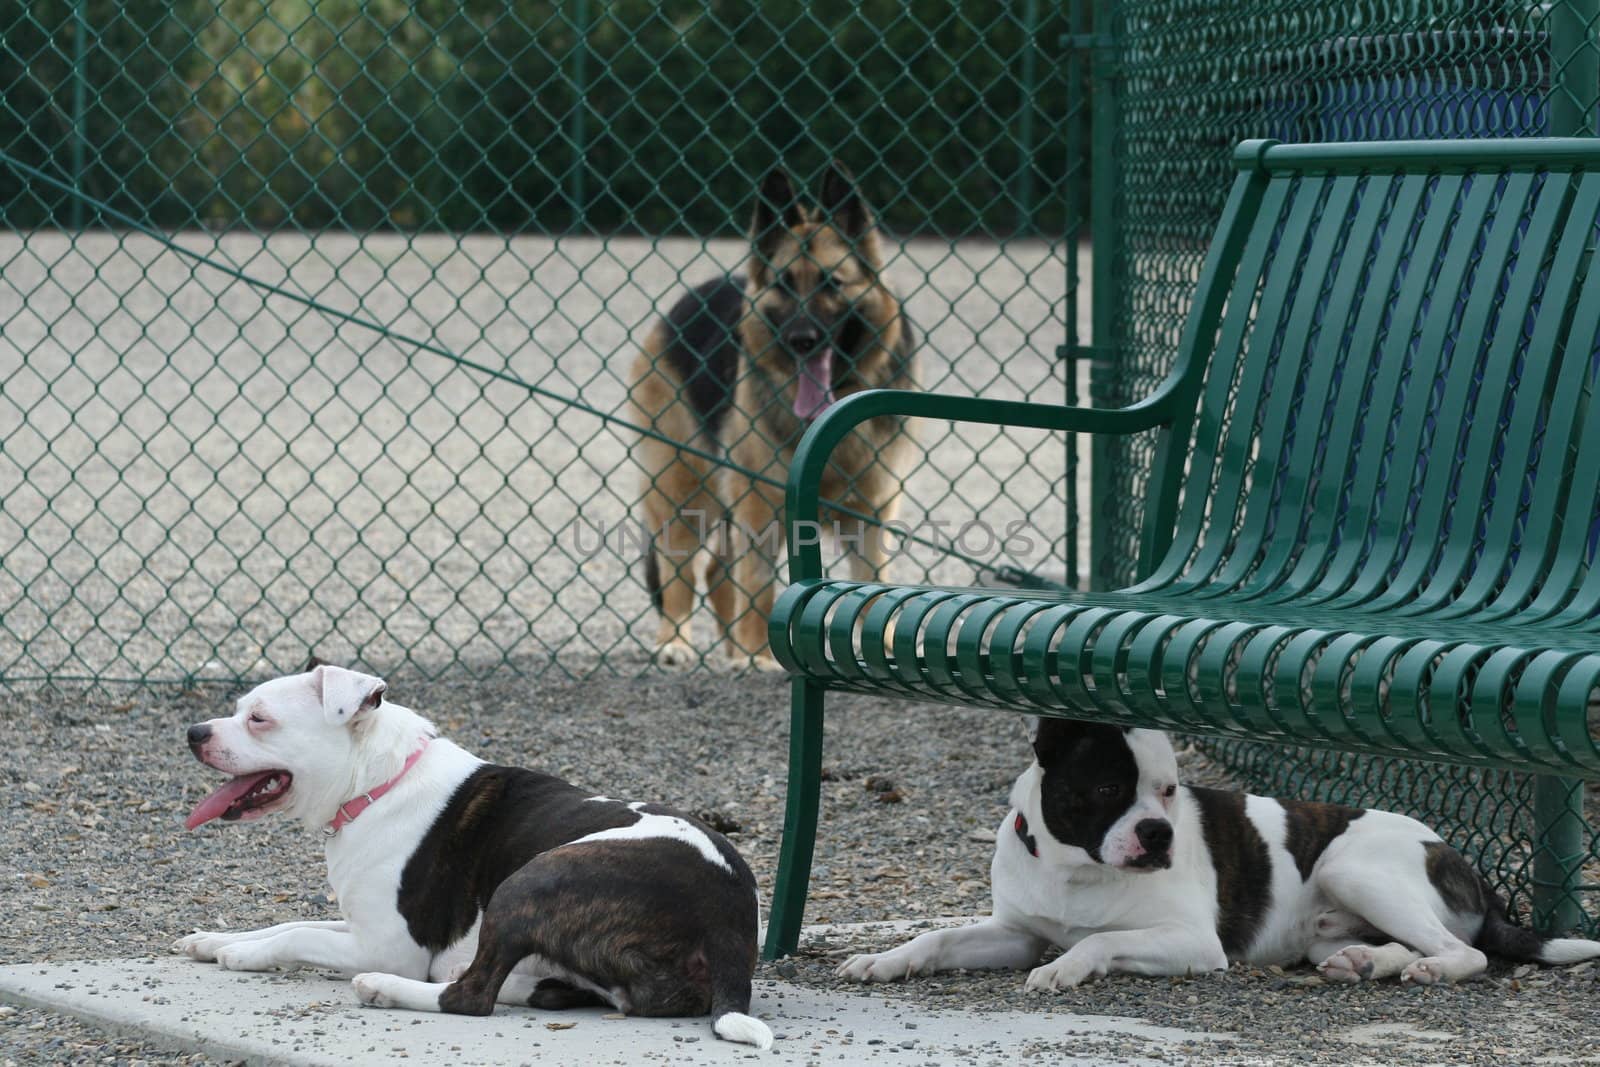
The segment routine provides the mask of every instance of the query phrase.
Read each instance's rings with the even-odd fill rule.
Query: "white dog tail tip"
[[[1538,957],[1540,962],[1553,965],[1569,964],[1591,959],[1600,958],[1600,942],[1579,939],[1561,938],[1553,938],[1544,943]]]
[[[737,1012],[728,1012],[718,1017],[713,1024],[714,1030],[722,1039],[752,1045],[761,1050],[771,1049],[774,1041],[774,1035],[768,1026],[760,1020],[749,1015]]]

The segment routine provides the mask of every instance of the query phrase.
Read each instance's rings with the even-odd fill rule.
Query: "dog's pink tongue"
[[[232,804],[261,782],[279,772],[270,770],[256,774],[232,778],[199,803],[187,818],[185,824],[186,829],[192,830],[223,815]]]
[[[806,360],[800,368],[794,411],[799,418],[809,421],[817,417],[834,402],[832,362],[834,353],[829,345]]]

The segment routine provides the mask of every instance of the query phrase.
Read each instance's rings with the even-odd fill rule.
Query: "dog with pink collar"
[[[383,1007],[488,1015],[497,1001],[552,1010],[595,1004],[649,1017],[711,1014],[718,1036],[767,1049],[773,1041],[769,1027],[748,1014],[756,955],[759,904],[753,875],[728,840],[696,819],[665,806],[599,797],[548,774],[485,762],[438,735],[430,720],[387,699],[385,682],[373,676],[323,664],[304,673],[267,681],[240,698],[234,714],[189,727],[188,745],[201,763],[230,777],[197,805],[185,823],[192,830],[214,820],[245,821],[283,812],[323,835],[328,872],[344,918],[289,923],[243,932],[196,932],[177,941],[173,950],[235,971],[311,966],[349,973],[360,1001]]]

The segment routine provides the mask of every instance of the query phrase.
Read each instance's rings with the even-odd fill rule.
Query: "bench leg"
[[[1582,868],[1587,855],[1584,845],[1583,784],[1581,780],[1542,775],[1535,778],[1534,787],[1535,849],[1532,923],[1535,929],[1557,935],[1573,930],[1585,918],[1577,900]]]
[[[787,797],[778,869],[763,956],[773,960],[794,952],[804,915],[819,809],[821,763],[824,727],[824,687],[797,677],[792,682],[791,731]]]

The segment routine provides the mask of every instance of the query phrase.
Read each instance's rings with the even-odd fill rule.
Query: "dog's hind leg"
[[[438,1010],[455,1014],[490,1015],[496,1002],[532,1004],[542,980],[556,978],[566,985],[601,994],[623,1011],[630,1010],[625,997],[617,994],[610,979],[601,985],[589,979],[583,970],[596,965],[583,960],[607,959],[596,930],[606,926],[606,908],[594,906],[606,894],[580,875],[593,860],[594,845],[571,844],[541,854],[503,880],[480,917],[476,954],[464,971],[437,994]]]
[[[1381,945],[1339,943],[1335,941],[1318,941],[1308,948],[1306,955],[1307,961],[1314,964],[1323,976],[1333,981],[1352,982],[1389,978],[1400,974],[1412,963],[1421,958],[1419,953],[1396,941]]]
[[[441,989],[438,994],[437,1010],[457,1014],[490,1015],[497,1001],[508,1003],[526,1003],[537,989],[538,979],[531,976],[514,976],[513,972],[522,954],[507,948],[504,942],[494,942],[486,939],[492,932],[486,918],[484,931],[485,939],[481,939],[478,954],[460,978]]]
[[[1378,860],[1358,852],[1323,865],[1316,875],[1321,887],[1342,910],[1353,913],[1406,950],[1415,950],[1417,957],[1400,965],[1400,980],[1425,985],[1466,980],[1480,974],[1487,969],[1487,957],[1460,935],[1471,931],[1452,931],[1435,907],[1443,907],[1419,870],[1396,877],[1392,852],[1386,850]],[[1398,952],[1391,952],[1383,958],[1386,965],[1400,958]]]
[[[681,667],[693,664],[698,658],[691,643],[690,626],[696,598],[695,577],[706,530],[720,520],[723,510],[716,497],[713,464],[678,448],[672,442],[682,442],[713,453],[721,447],[709,437],[684,380],[684,370],[674,362],[672,337],[665,323],[652,330],[632,368],[629,395],[633,417],[654,432],[638,441],[634,454],[642,473],[640,505],[649,545],[645,550],[645,581],[660,616],[654,655],[663,666]]]

